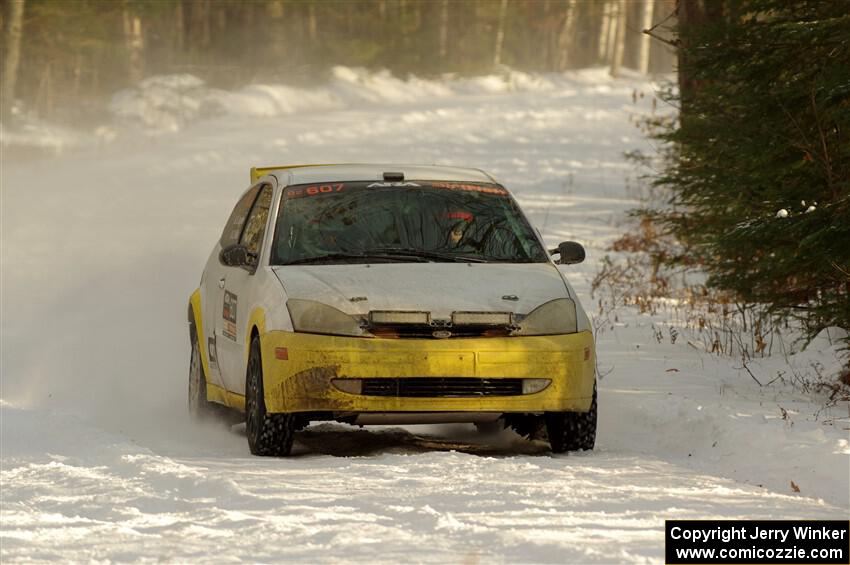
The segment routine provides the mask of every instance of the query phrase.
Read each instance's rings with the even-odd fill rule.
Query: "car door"
[[[221,376],[217,352],[216,319],[220,314],[223,289],[223,283],[219,283],[224,278],[223,267],[219,261],[220,243],[217,243],[207,262],[200,288],[201,288],[202,316],[203,334],[199,340],[202,347],[206,347],[209,371],[207,378],[208,382],[220,387],[224,386]]]
[[[209,375],[211,382],[226,388],[222,370],[219,352],[222,341],[222,321],[224,306],[224,295],[225,281],[228,268],[220,260],[220,253],[223,248],[239,242],[246,220],[259,191],[259,185],[248,190],[239,200],[233,210],[226,224],[221,237],[209,259],[204,274],[204,280],[201,286],[202,294],[203,314],[205,338],[211,375]]]
[[[240,394],[244,392],[245,372],[245,350],[247,326],[253,301],[253,289],[257,265],[256,261],[252,266],[236,267],[225,267],[224,285],[222,300],[222,312],[218,319],[221,325],[218,353],[223,380],[227,389]],[[246,247],[249,255],[259,260],[264,236],[268,222],[273,193],[272,187],[267,184],[259,187],[259,193],[252,206],[240,235],[238,243]]]

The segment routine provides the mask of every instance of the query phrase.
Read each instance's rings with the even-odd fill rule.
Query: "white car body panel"
[[[217,319],[221,314],[223,295],[223,289],[218,283],[224,276],[226,267],[220,263],[218,257],[221,248],[218,242],[208,258],[200,286],[200,290],[204,324],[203,330],[204,336],[203,343],[207,348],[209,363],[209,372],[208,376],[209,381],[218,386],[224,386],[217,358],[217,335],[216,331]]]
[[[217,338],[223,380],[227,390],[244,395],[245,377],[245,368],[247,363],[246,348],[250,336],[246,335],[251,314],[258,308],[262,310],[267,320],[282,322],[282,327],[265,328],[291,330],[288,311],[285,305],[286,297],[282,294],[280,284],[272,271],[267,268],[260,268],[253,274],[241,268],[228,268],[225,290],[238,297],[236,311],[236,339],[230,338],[219,331]],[[224,319],[219,315],[218,320]]]
[[[406,310],[429,311],[435,319],[449,319],[453,311],[488,311],[526,314],[541,304],[554,299],[567,297],[567,289],[557,269],[549,263],[513,263],[509,264],[453,263],[390,263],[378,264],[287,266],[272,267],[284,287],[287,298],[316,300],[334,307],[348,314],[363,315],[372,310]],[[503,297],[517,297],[513,301]]]

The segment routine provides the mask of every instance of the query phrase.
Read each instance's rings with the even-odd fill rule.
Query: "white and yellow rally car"
[[[252,186],[240,197],[206,265],[199,288],[191,296],[188,310],[191,344],[188,406],[193,416],[206,416],[219,404],[244,413],[250,452],[259,455],[285,455],[290,452],[295,431],[314,421],[330,420],[355,424],[393,424],[472,422],[488,428],[496,421],[526,435],[545,429],[553,452],[594,448],[596,429],[595,347],[589,321],[571,286],[550,256],[558,253],[561,266],[584,260],[582,245],[568,241],[549,253],[507,190],[483,171],[452,167],[355,164],[266,167],[251,169]]]

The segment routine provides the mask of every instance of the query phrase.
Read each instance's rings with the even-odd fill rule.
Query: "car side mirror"
[[[550,251],[551,255],[557,253],[561,256],[557,263],[562,264],[575,264],[583,262],[587,256],[584,247],[579,243],[571,241],[559,243],[558,248]]]
[[[219,258],[220,262],[226,266],[233,267],[241,267],[250,265],[250,255],[247,248],[243,245],[239,244],[232,244],[225,247],[220,251]]]

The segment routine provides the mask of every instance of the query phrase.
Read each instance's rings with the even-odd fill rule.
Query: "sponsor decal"
[[[215,336],[208,338],[208,356],[210,368],[218,372],[219,368],[217,357],[216,337]]]
[[[235,341],[236,339],[236,328],[237,306],[238,299],[237,295],[228,291],[225,291],[223,305],[223,315],[224,323],[222,332],[224,336]]]
[[[421,185],[413,182],[395,181],[393,182],[375,182],[368,185],[367,184],[367,188],[380,187],[421,187]]]
[[[291,199],[342,192],[345,188],[344,183],[335,183],[331,184],[314,185],[303,187],[296,187],[289,189],[285,192],[285,199]]]
[[[507,195],[507,191],[503,188],[491,185],[488,186],[468,183],[446,182],[435,182],[430,185],[434,188],[452,190],[477,192],[500,195]]]

